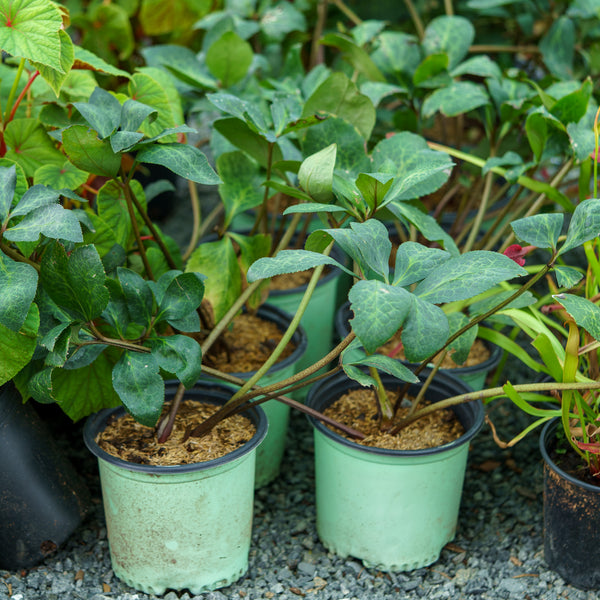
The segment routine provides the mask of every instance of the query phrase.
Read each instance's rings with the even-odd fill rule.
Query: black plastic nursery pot
[[[320,538],[325,547],[341,556],[353,556],[362,560],[366,566],[388,571],[404,571],[419,568],[435,562],[445,544],[454,538],[466,466],[469,444],[483,423],[484,410],[481,401],[473,401],[452,408],[465,431],[457,440],[439,447],[406,451],[383,449],[360,445],[341,436],[316,419],[309,417],[315,435],[315,470],[317,529]],[[310,407],[321,412],[347,391],[360,388],[360,384],[347,378],[344,373],[337,373],[320,381],[311,388],[307,402]],[[433,402],[471,391],[463,382],[447,373],[437,373],[425,397]],[[404,382],[382,373],[381,377],[385,387],[404,386]],[[422,384],[412,384],[408,393],[414,395]]]
[[[555,445],[557,429],[560,424],[558,419],[553,419],[544,426],[540,438],[540,448],[544,462],[544,556],[548,566],[570,584],[581,589],[600,589],[600,528],[597,523],[600,514],[600,487],[582,481],[563,470],[550,456]]]
[[[247,571],[253,514],[255,459],[256,450],[266,435],[268,420],[259,406],[244,412],[257,429],[251,440],[225,456],[204,462],[175,466],[154,466],[127,462],[103,451],[95,441],[97,434],[105,429],[110,418],[124,414],[124,409],[120,407],[102,411],[89,418],[84,427],[84,442],[98,459],[111,560],[115,575],[131,586],[146,593],[161,595],[168,589],[179,590],[187,589],[196,594],[226,586],[240,578]],[[231,388],[212,382],[199,382],[194,388],[185,392],[184,398],[215,404],[224,404],[231,396]],[[178,385],[167,383],[166,394],[173,396]]]
[[[12,382],[8,382],[0,388],[0,568],[10,570],[31,567],[41,562],[67,540],[88,512],[90,498],[89,491],[74,469],[41,419],[31,405],[23,403],[20,395]]]
[[[450,369],[441,368],[440,372],[449,373],[461,380],[469,386],[470,390],[480,390],[484,388],[487,375],[498,365],[502,357],[502,349],[498,346],[485,341],[485,343],[490,352],[490,356],[484,361],[478,364],[464,367],[460,366]],[[344,337],[349,333],[350,329],[349,321],[354,317],[350,306],[350,302],[347,302],[341,306],[336,315],[336,330],[340,338]],[[415,367],[419,365],[405,360],[401,360],[402,363],[410,367]]]

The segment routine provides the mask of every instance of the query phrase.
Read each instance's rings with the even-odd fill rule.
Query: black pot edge
[[[452,407],[452,409],[466,430],[464,434],[454,441],[439,447],[416,450],[400,450],[384,449],[361,445],[350,440],[334,432],[322,422],[308,414],[307,417],[312,426],[331,439],[349,447],[367,453],[388,456],[417,456],[430,455],[446,451],[469,442],[480,430],[484,421],[484,408],[481,400],[475,400]],[[344,372],[340,372],[321,380],[310,388],[306,403],[309,407],[319,410],[325,409],[334,398],[328,398],[319,403],[315,396],[322,387],[334,387],[339,383],[347,382],[347,389],[356,389],[362,387],[359,383],[347,377]],[[472,392],[474,391],[462,381],[446,371],[437,373],[429,389],[445,395],[445,393],[440,387],[444,384],[452,389],[453,395]],[[406,383],[382,372],[381,377],[384,384],[389,381],[398,382],[403,385]],[[428,375],[430,369],[426,368],[422,374],[425,379]],[[421,384],[411,384],[412,388]]]
[[[559,417],[555,417],[545,424],[541,432],[539,439],[539,446],[544,462],[556,473],[562,478],[568,481],[572,484],[592,492],[600,494],[600,486],[596,486],[582,481],[563,470],[551,459],[547,449],[550,438],[555,435],[556,430],[560,423]]]
[[[460,375],[466,375],[477,372],[485,371],[489,371],[498,365],[502,356],[502,348],[486,340],[482,340],[490,351],[490,356],[487,360],[475,365],[463,367],[459,366],[452,368],[441,368],[440,371],[446,373],[457,373]],[[349,321],[349,319],[344,319],[343,315],[349,310],[350,302],[348,301],[339,308],[335,318],[335,328],[338,335],[342,338],[344,329],[343,325]],[[413,363],[406,360],[399,359],[405,365],[409,367],[417,367],[420,363]]]
[[[259,405],[241,413],[251,419],[257,430],[252,439],[242,446],[225,456],[208,461],[175,466],[159,466],[131,463],[109,454],[100,448],[95,441],[96,435],[105,428],[108,420],[113,415],[120,417],[126,412],[123,406],[105,409],[88,417],[84,426],[83,435],[86,446],[96,457],[116,466],[129,470],[157,475],[161,475],[192,472],[206,470],[226,464],[248,453],[260,444],[266,435],[268,427],[267,417]],[[212,396],[209,400],[213,403],[224,404],[231,396],[231,388],[221,384],[207,381],[197,382],[196,387],[186,391],[186,397],[203,396],[205,392],[210,392]],[[165,382],[165,394],[174,394],[177,388],[178,382]]]

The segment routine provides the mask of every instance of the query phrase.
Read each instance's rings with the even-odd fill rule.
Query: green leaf
[[[117,276],[120,283],[129,315],[130,320],[146,327],[150,327],[152,320],[153,296],[151,291],[146,281],[137,273],[129,269],[119,267],[117,270]]]
[[[44,165],[36,169],[34,173],[34,184],[39,185],[44,185],[58,190],[65,189],[75,190],[85,183],[89,177],[88,173],[79,169],[67,160],[62,165],[56,164],[50,164]]]
[[[274,136],[270,133],[264,117],[259,107],[255,104],[244,100],[232,94],[225,93],[207,94],[207,99],[219,109],[226,114],[231,115],[244,123],[253,131],[259,134],[264,138],[274,142]]]
[[[451,72],[451,77],[458,77],[464,75],[472,75],[485,78],[492,78],[500,80],[502,76],[502,71],[497,62],[491,59],[486,55],[481,56],[474,56],[458,64]]]
[[[22,167],[28,177],[33,177],[36,169],[45,164],[62,164],[64,160],[64,155],[56,149],[54,142],[36,119],[19,118],[13,120],[6,125],[5,135],[4,139],[9,150],[5,153],[5,158],[9,159]]]
[[[268,142],[265,136],[258,133],[252,129],[242,120],[238,118],[229,117],[216,120],[213,127],[232,144],[237,148],[245,152],[262,166],[266,168],[269,163],[269,145],[273,142]],[[283,160],[283,155],[279,146],[275,143],[272,147],[272,159],[273,163],[279,162]]]
[[[13,164],[8,167],[0,167],[0,224],[4,223],[9,215],[15,194],[16,178],[16,165]]]
[[[565,16],[561,16],[554,21],[546,34],[540,41],[539,46],[544,62],[551,73],[562,79],[568,79],[573,77],[573,65],[575,53],[576,39],[576,33],[575,26],[572,20]]]
[[[336,161],[335,170],[343,172],[345,177],[352,176],[356,177],[361,172],[367,172],[373,170],[365,149],[365,142],[354,126],[342,119],[332,117],[321,123],[308,129],[302,144],[302,150],[305,157],[314,154],[332,144],[337,144]]]
[[[376,280],[360,280],[351,289],[348,296],[355,317],[349,321],[352,329],[368,353],[373,353],[381,346],[390,339],[403,324],[409,313],[413,302],[411,294],[402,288],[392,286]]]
[[[462,365],[467,359],[477,336],[478,327],[476,326],[469,329],[453,341],[447,348],[453,361],[457,365]],[[450,329],[450,333],[455,333],[464,326],[468,324],[469,320],[467,316],[461,313],[458,312],[448,315],[448,321]]]
[[[36,304],[30,304],[28,310],[24,323],[19,331],[14,331],[6,327],[0,322],[0,385],[2,385],[18,374],[32,359],[37,343],[37,332],[39,328],[40,320],[38,308]]]
[[[412,295],[413,302],[408,316],[403,326],[401,338],[404,348],[406,359],[412,362],[420,362],[436,352],[442,347],[449,335],[449,327],[448,320],[442,309],[416,296]]]
[[[565,308],[568,313],[572,316],[576,323],[591,335],[595,340],[600,340],[600,308],[590,300],[570,294],[557,294],[552,297]]]
[[[59,199],[59,192],[41,185],[39,186],[34,186],[26,191],[20,199],[10,215],[13,217],[26,215],[39,208],[46,207],[57,203]]]
[[[264,192],[260,189],[264,178],[260,175],[258,164],[251,160],[247,155],[240,151],[221,154],[216,160],[217,172],[223,183],[219,184],[219,193],[225,212],[224,228],[228,228],[235,216],[262,203]]]
[[[399,246],[396,255],[393,286],[407,286],[417,282],[423,279],[431,272],[439,266],[446,262],[452,256],[447,252],[440,249],[430,248],[417,243],[408,241]]]
[[[122,109],[121,104],[115,97],[115,96],[99,87],[97,87],[92,94],[88,103],[76,102],[74,105],[92,129],[98,133],[98,137],[103,140],[109,136],[118,128],[121,121],[121,113]]]
[[[600,231],[600,199],[589,198],[577,205],[571,219],[567,233],[566,241],[557,253],[561,255],[568,251],[581,245],[587,241],[591,240],[598,236]]]
[[[449,68],[452,69],[458,65],[467,54],[470,46],[473,42],[475,35],[475,29],[469,20],[463,17],[457,16],[441,16],[433,19],[428,25],[425,30],[425,35],[422,43],[424,51],[429,55],[444,52],[448,54],[449,60]]]
[[[574,268],[565,266],[554,266],[554,270],[557,280],[558,286],[564,288],[569,289],[573,287],[583,278],[583,274],[578,270]]]
[[[535,157],[538,162],[547,148],[547,143],[553,128],[565,129],[564,127],[545,107],[541,106],[528,114],[525,124],[527,137]]]
[[[15,262],[0,252],[0,290],[2,290],[2,302],[0,302],[0,324],[16,333],[23,327],[36,293],[38,278],[37,271],[30,264]]]
[[[75,61],[73,67],[75,69],[83,69],[90,70],[104,74],[130,79],[132,77],[128,72],[111,65],[92,52],[80,46],[76,45],[74,49],[75,51]]]
[[[302,12],[299,10],[300,6],[296,7],[294,3],[281,1],[277,3],[269,3],[266,10],[262,14],[260,21],[260,25],[262,33],[270,42],[282,42],[286,35],[294,31],[305,32],[307,28],[306,20]]]
[[[395,81],[400,80],[404,74],[411,77],[417,67],[422,59],[420,47],[417,39],[413,36],[402,32],[392,31],[384,31],[379,36],[377,46],[371,57],[380,70],[387,74]]]
[[[526,275],[527,271],[505,255],[488,251],[472,251],[450,259],[432,272],[415,288],[414,293],[422,299],[435,304],[471,298],[489,289],[498,283],[520,276]]]
[[[301,164],[298,174],[298,179],[301,187],[313,198],[318,202],[326,203],[333,198],[332,188],[333,184],[333,173],[336,160],[337,148],[337,144],[331,144],[322,150],[307,157]]]
[[[160,164],[180,176],[195,182],[207,185],[215,185],[221,183],[221,181],[210,165],[204,153],[195,147],[185,144],[175,143],[171,144],[156,144],[142,149],[137,155],[137,160],[142,163]]]
[[[28,213],[20,222],[6,230],[4,236],[9,240],[17,242],[36,242],[42,234],[49,238],[75,242],[83,241],[80,222],[75,213],[62,207],[58,203],[39,207]]]
[[[159,303],[159,312],[156,318],[156,323],[165,320],[176,329],[186,332],[200,331],[200,322],[197,310],[202,301],[205,287],[201,279],[195,272],[185,272],[177,275],[169,284]]]
[[[589,78],[583,82],[580,88],[573,92],[562,97],[555,103],[550,111],[561,123],[565,124],[578,122],[583,118],[587,111],[593,88],[593,84]]]
[[[113,151],[109,141],[98,139],[96,132],[82,125],[74,125],[63,131],[62,138],[65,151],[71,163],[81,170],[105,177],[112,178],[116,176],[121,164],[121,156]]]
[[[425,100],[422,107],[422,115],[427,118],[433,116],[436,112],[440,112],[446,116],[451,117],[466,113],[477,108],[490,104],[490,99],[483,86],[469,81],[457,81],[448,86],[436,90],[430,95]]]
[[[447,85],[452,82],[447,72],[449,58],[446,53],[437,53],[425,57],[414,73],[412,81],[415,86],[429,87],[427,83],[433,79],[434,83],[438,81],[438,77],[445,75],[446,79],[444,83]],[[436,84],[434,87],[438,87]]]
[[[393,176],[385,173],[360,173],[355,183],[361,193],[364,200],[371,211],[375,212],[383,207],[392,199],[388,193],[394,181]]]
[[[252,62],[254,56],[251,45],[233,31],[227,31],[217,41],[212,44],[206,53],[205,60],[211,74],[220,80],[222,87],[227,88],[236,83],[245,77]]]
[[[149,339],[152,350],[152,353],[161,369],[174,374],[183,383],[186,388],[192,387],[200,377],[201,373],[201,364],[202,354],[200,345],[193,339],[187,336],[181,335],[175,335]]]
[[[137,422],[148,427],[154,427],[157,423],[161,413],[164,401],[164,383],[159,373],[159,366],[154,356],[148,353],[125,351],[114,367],[112,373],[113,386],[125,407]]]
[[[303,111],[302,116],[306,117],[317,114],[323,114],[341,118],[352,124],[365,140],[369,139],[375,123],[375,109],[369,98],[360,93],[356,85],[343,73],[334,73],[318,87],[315,91],[306,101]]]
[[[306,250],[281,250],[278,254],[272,257],[264,257],[259,259],[250,266],[247,274],[247,278],[250,283],[279,275],[304,271],[320,265],[328,265],[337,267],[347,272],[350,272],[342,265],[334,259],[320,253]]]
[[[381,222],[375,219],[370,219],[363,223],[351,223],[349,229],[328,229],[322,230],[331,236],[335,241],[351,258],[357,262],[360,269],[364,272],[371,270],[387,280],[389,272],[389,260],[392,248],[387,229]]]
[[[91,363],[77,369],[53,369],[51,383],[53,396],[63,411],[72,419],[76,421],[102,409],[121,405],[120,401],[112,386],[111,375],[114,362],[105,352],[97,356]]]
[[[511,226],[517,238],[522,241],[539,248],[544,248],[555,249],[557,245],[562,229],[564,218],[563,214],[556,213],[554,214],[539,214],[512,221]]]
[[[161,71],[154,69],[136,73],[131,79],[128,85],[128,92],[130,97],[156,111],[156,119],[145,119],[140,125],[139,129],[149,138],[159,135],[163,130],[183,124],[183,116],[180,104],[181,100],[177,93],[173,99],[174,88],[169,80],[162,82]],[[147,73],[153,74],[157,71],[158,79]],[[167,141],[175,141],[175,138]],[[172,88],[171,93],[168,88]]]
[[[396,217],[401,220],[406,220],[413,224],[427,240],[438,242],[449,252],[455,256],[460,253],[454,241],[450,235],[446,233],[433,217],[423,212],[417,207],[405,202],[392,202],[385,207]]]
[[[371,81],[385,83],[386,80],[384,76],[366,51],[355,43],[350,37],[337,33],[328,33],[321,38],[320,43],[327,46],[332,46],[337,48],[342,51],[344,57],[353,67],[357,71],[363,74]]]
[[[419,381],[418,377],[407,367],[398,360],[381,354],[373,354],[344,364],[344,371],[348,365],[373,367],[380,371],[391,375],[402,381],[415,383]]]
[[[59,36],[63,23],[61,12],[56,4],[47,0],[31,0],[25,1],[1,0],[0,5],[0,47],[5,52],[13,56],[20,57],[46,65],[57,70],[61,70],[61,62],[60,58],[61,46]]]
[[[63,84],[67,78],[71,68],[74,63],[74,46],[72,41],[68,34],[63,30],[59,30],[60,54],[60,64],[58,68],[50,66],[34,61],[33,64],[40,73],[41,76],[53,90],[57,99]]]
[[[74,249],[68,257],[63,245],[55,243],[44,254],[41,265],[40,280],[51,299],[75,318],[85,321],[90,321],[100,316],[108,303],[109,293],[104,284],[106,276],[98,253],[94,246],[84,246]]]
[[[391,174],[396,178],[389,197],[398,200],[414,199],[437,191],[449,178],[453,165],[447,154],[430,150],[425,139],[421,136],[410,132],[401,132],[379,142],[372,151],[373,170],[380,172],[386,172]],[[394,165],[393,170],[390,166],[390,162]]]
[[[408,92],[407,87],[384,83],[367,81],[360,84],[360,92],[369,98],[375,107],[378,107],[383,98],[395,94],[404,94]]]
[[[123,104],[121,108],[120,123],[120,129],[125,132],[137,132],[138,130],[146,119],[155,120],[158,115],[158,111],[156,109],[136,100],[128,99]]]

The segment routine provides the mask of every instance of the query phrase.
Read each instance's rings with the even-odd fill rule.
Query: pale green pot
[[[253,512],[255,457],[256,450],[266,433],[267,421],[262,409],[253,409],[246,414],[258,429],[252,440],[225,457],[202,463],[169,467],[159,467],[129,463],[108,454],[98,447],[94,440],[97,434],[104,429],[110,416],[124,414],[121,408],[103,410],[87,420],[84,431],[86,445],[98,459],[111,560],[114,574],[131,587],[149,594],[163,595],[167,589],[179,590],[188,589],[193,595],[229,585],[237,580],[247,571]],[[222,404],[231,396],[226,387],[215,384],[200,384],[187,392],[185,397]]]
[[[257,451],[255,485],[256,489],[265,486],[278,476],[287,438],[287,434],[289,421],[290,407],[276,400],[270,400],[260,405],[266,414],[269,425],[267,434]],[[292,354],[272,366],[256,385],[266,386],[288,378],[298,372],[298,364],[306,351],[308,340],[304,329],[301,325],[296,331],[292,339],[296,347]],[[291,320],[290,315],[277,307],[264,303],[256,312],[259,317],[275,322],[282,331],[286,330]],[[243,379],[249,379],[255,372],[246,373],[237,372],[230,375]],[[202,380],[215,380],[202,375]],[[238,389],[231,385],[230,389]]]
[[[478,401],[456,407],[455,412],[465,428],[465,434],[456,441],[438,448],[413,451],[397,451],[366,447],[345,439],[313,418],[308,417],[314,427],[317,528],[319,538],[327,549],[343,557],[352,556],[361,559],[366,566],[386,571],[407,571],[426,566],[436,561],[444,545],[454,539],[466,466],[469,443],[483,423],[483,405]],[[311,390],[307,402],[310,407],[321,411],[346,392],[361,386],[341,373],[318,382]],[[433,401],[470,391],[463,383],[450,375],[437,374],[426,397]],[[382,373],[383,385],[398,386],[404,383]],[[409,393],[415,393],[416,384]]]

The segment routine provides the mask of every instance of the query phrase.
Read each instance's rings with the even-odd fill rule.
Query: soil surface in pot
[[[209,365],[226,373],[246,373],[258,370],[272,353],[284,334],[276,324],[249,313],[243,313],[234,318],[232,327],[223,333],[224,344],[219,344],[218,350],[211,351],[205,359]],[[295,346],[291,341],[279,357],[280,361],[293,353]]]
[[[484,362],[490,358],[491,353],[482,340],[476,339],[472,346],[466,361],[459,365],[455,363],[451,356],[451,352],[447,353],[442,362],[441,368],[446,369],[451,369],[455,368],[476,366]],[[399,331],[385,344],[376,351],[379,353],[401,359],[406,360],[403,349],[401,346],[401,332]]]
[[[556,438],[551,439],[551,444],[548,448],[548,454],[555,464],[568,474],[582,482],[599,487],[600,487],[600,476],[596,477],[592,475],[591,471],[586,467],[582,458],[572,449],[570,445],[564,437]]]
[[[210,433],[201,438],[189,436],[189,432],[217,411],[219,407],[212,404],[204,404],[190,400],[184,400],[179,408],[171,436],[165,443],[158,443],[154,428],[147,427],[135,422],[131,416],[127,414],[119,418],[113,418],[106,427],[96,438],[96,443],[109,454],[133,463],[160,466],[172,466],[209,461],[223,456],[233,451],[250,440],[256,431],[255,427],[248,418],[238,414],[226,419],[217,424]],[[163,416],[167,413],[171,403],[167,403],[163,411]]]
[[[393,450],[414,450],[437,447],[453,441],[461,436],[464,432],[464,428],[451,410],[447,409],[437,411],[418,420],[404,428],[396,436],[379,431],[379,418],[374,390],[358,388],[343,395],[325,410],[324,414],[367,435],[363,440],[357,440],[349,437],[334,427],[329,427],[344,437],[362,445]],[[399,422],[407,415],[409,407],[401,407],[397,412],[394,422]],[[398,391],[385,390],[393,405],[398,396]]]

